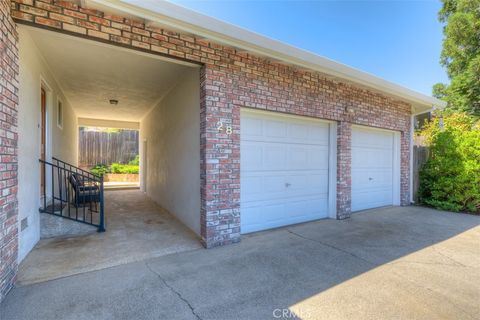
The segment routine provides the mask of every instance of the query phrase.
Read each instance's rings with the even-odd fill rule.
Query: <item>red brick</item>
[[[93,9],[83,8],[79,7],[79,11],[82,13],[84,13],[93,16],[101,17],[103,16],[103,12]]]
[[[32,14],[38,16],[47,17],[48,15],[48,11],[41,9],[33,7],[20,4],[19,9],[19,10],[23,12]]]
[[[18,56],[18,35],[16,25],[12,18],[32,22],[34,17],[29,13],[16,11],[17,5],[12,6],[10,1],[0,1],[0,49],[3,60],[0,64],[0,169],[0,203],[1,207],[0,214],[0,303],[14,284],[18,268],[17,260],[18,252],[18,220],[18,206],[16,196],[18,190],[17,183],[17,143],[18,137],[17,130],[18,84],[19,65]],[[31,1],[23,0],[18,7],[33,4]],[[12,7],[16,10],[11,12]]]
[[[83,20],[81,20],[77,19],[76,24],[79,26],[84,27],[88,29],[96,30],[100,30],[100,25],[99,25],[95,23]]]
[[[134,40],[132,40],[132,46],[148,50],[150,49],[150,45],[147,43],[142,42]]]
[[[69,9],[64,9],[63,12],[65,15],[80,19],[82,19],[86,20],[88,16],[86,15],[88,14],[81,13],[77,11],[67,10]]]
[[[110,39],[115,42],[125,44],[131,44],[131,40],[127,38],[119,36],[111,35]]]
[[[121,36],[121,31],[117,29],[111,28],[112,27],[101,26],[101,31],[107,33],[114,35]]]
[[[104,26],[110,26],[110,21],[106,19],[96,16],[89,16],[89,21],[97,23]]]
[[[33,22],[33,15],[30,14],[17,11],[12,11],[12,16],[13,18],[22,20],[26,21]]]
[[[142,35],[143,36],[150,37],[150,32],[143,29],[138,28],[136,27],[132,27],[132,32],[138,34]]]
[[[59,14],[52,12],[49,13],[49,18],[60,21],[72,24],[74,23],[74,19],[71,17]]]
[[[127,25],[122,23],[112,22],[111,23],[111,27],[125,31],[129,32],[131,31],[131,27]]]
[[[63,29],[67,31],[73,32],[81,34],[86,35],[87,31],[87,29],[79,26],[65,23],[63,25]]]
[[[94,30],[89,29],[87,32],[88,35],[94,37],[103,39],[108,40],[109,40],[110,37],[109,34]]]
[[[36,23],[47,26],[60,29],[61,27],[61,22],[45,18],[36,16],[35,19],[35,23]]]
[[[38,1],[36,1],[35,4],[36,7],[39,8],[46,10],[50,12],[62,13],[62,8],[57,6],[51,5],[44,2]]]
[[[168,53],[168,49],[161,47],[162,46],[151,45],[151,49],[152,51],[166,54]]]
[[[77,11],[78,9],[78,5],[72,2],[68,1],[54,1],[55,5],[61,6],[61,7]]]
[[[124,23],[124,18],[120,16],[113,15],[109,15],[107,14],[103,16],[105,17],[103,18],[114,21],[118,23]]]

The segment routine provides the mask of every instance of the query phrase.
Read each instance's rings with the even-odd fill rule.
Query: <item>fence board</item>
[[[139,153],[139,132],[136,130],[121,130],[117,132],[84,130],[86,128],[80,128],[79,135],[79,165],[82,167],[92,167],[97,164],[106,164],[108,165],[114,162],[125,164],[134,159]]]
[[[429,150],[428,147],[424,146],[416,146],[416,144],[413,148],[413,199],[416,203],[418,198],[417,195],[420,184],[419,173],[423,165],[428,159],[429,154]]]

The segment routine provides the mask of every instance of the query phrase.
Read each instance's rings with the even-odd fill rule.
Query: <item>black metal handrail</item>
[[[54,157],[52,163],[39,159],[43,172],[43,188],[42,193],[43,201],[40,211],[97,227],[99,232],[105,232],[104,192],[104,186],[103,177],[97,176],[92,173],[72,165]],[[47,189],[47,174],[50,184]]]
[[[78,167],[59,159],[55,157],[52,157],[52,161],[55,162],[53,163],[64,168],[68,168],[71,171],[75,171],[76,173],[80,173],[89,177],[93,179],[97,179],[99,182],[100,178],[101,177],[91,172]]]

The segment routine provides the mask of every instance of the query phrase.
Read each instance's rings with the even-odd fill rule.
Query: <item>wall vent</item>
[[[28,217],[27,217],[21,220],[21,231],[25,230],[28,226]]]

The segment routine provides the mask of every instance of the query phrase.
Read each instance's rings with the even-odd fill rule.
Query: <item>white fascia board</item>
[[[203,37],[210,40],[245,50],[252,53],[261,55],[340,78],[399,97],[426,109],[436,106],[442,108],[446,106],[445,102],[401,86],[370,74],[323,57],[305,50],[294,47],[281,42],[245,29],[199,13],[166,1],[142,0],[89,0],[91,2],[125,12],[153,22],[159,23],[167,27]]]

